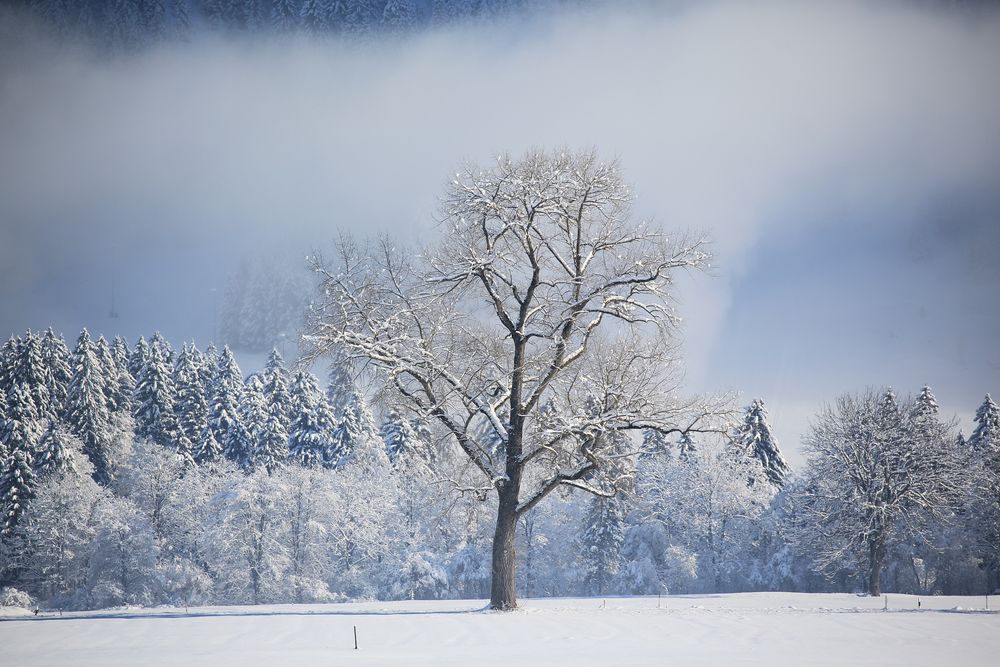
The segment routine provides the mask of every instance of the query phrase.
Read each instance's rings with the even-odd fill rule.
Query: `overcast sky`
[[[973,14],[915,4],[832,2],[704,2],[649,11],[566,12],[546,19],[440,32],[362,47],[303,41],[281,44],[201,38],[116,59],[55,47],[7,16],[0,18],[0,335],[53,325],[70,337],[85,325],[95,332],[133,337],[159,329],[173,341],[213,336],[213,300],[238,259],[263,252],[298,255],[325,246],[342,230],[431,238],[435,203],[449,174],[466,161],[488,163],[500,151],[519,153],[530,147],[596,147],[603,156],[620,158],[637,197],[636,213],[672,228],[702,230],[713,239],[716,269],[681,285],[689,385],[693,390],[737,390],[766,399],[777,435],[794,464],[809,415],[840,393],[888,383],[904,394],[931,383],[945,412],[967,420],[986,392],[1000,393],[1000,16],[980,8]],[[108,319],[113,282],[120,319]]]

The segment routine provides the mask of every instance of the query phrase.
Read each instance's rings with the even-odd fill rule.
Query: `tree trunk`
[[[882,539],[876,539],[869,544],[869,594],[873,596],[881,596],[881,576],[885,552],[885,547]]]
[[[515,609],[517,605],[516,592],[516,564],[515,541],[517,522],[517,491],[512,489],[510,484],[501,487],[496,525],[492,548],[491,595],[490,608],[503,611]]]

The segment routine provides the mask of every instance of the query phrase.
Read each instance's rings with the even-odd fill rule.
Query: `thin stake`
[[[354,650],[358,650],[357,630],[356,626],[357,625],[353,626],[354,634]]]
[[[887,595],[884,595],[884,610],[887,610],[888,603],[888,599]]]

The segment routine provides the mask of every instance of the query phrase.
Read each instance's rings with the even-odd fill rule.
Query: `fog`
[[[794,464],[808,415],[840,393],[888,383],[904,394],[931,383],[946,414],[958,414],[968,434],[968,418],[987,391],[1000,389],[1000,13],[982,9],[972,12],[914,3],[705,2],[646,9],[613,5],[351,45],[302,38],[289,41],[202,36],[116,57],[55,43],[10,14],[0,16],[0,335],[52,325],[71,337],[84,325],[98,333],[134,335],[160,330],[171,340],[212,338],[219,290],[240,258],[262,254],[298,256],[329,245],[338,232],[393,233],[415,242],[433,238],[435,202],[450,174],[465,162],[487,164],[500,152],[520,153],[529,148],[590,148],[621,162],[637,196],[636,214],[677,229],[704,231],[713,241],[715,269],[681,284],[688,385],[693,391],[736,390],[766,399],[780,442]],[[119,319],[108,319],[113,284]]]

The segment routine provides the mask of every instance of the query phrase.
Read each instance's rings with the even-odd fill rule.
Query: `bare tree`
[[[932,528],[948,521],[968,487],[964,462],[944,429],[922,429],[919,412],[901,410],[891,389],[881,394],[870,390],[862,395],[839,396],[834,407],[826,406],[815,421],[804,442],[809,458],[809,474],[797,496],[799,536],[815,553],[817,565],[829,572],[845,569],[857,562],[867,574],[868,594],[881,595],[881,575],[888,548],[896,541],[913,536],[927,538]]]
[[[368,249],[343,239],[335,263],[315,260],[323,279],[306,340],[315,356],[343,348],[379,372],[409,410],[442,426],[466,455],[478,481],[462,490],[498,494],[498,510],[493,544],[491,606],[495,609],[515,608],[515,538],[517,521],[556,488],[572,486],[600,495],[611,496],[632,468],[624,463],[635,453],[634,439],[615,435],[649,429],[672,434],[714,428],[709,418],[721,414],[721,404],[676,398],[679,380],[674,334],[678,320],[671,303],[676,271],[707,266],[709,258],[702,241],[667,237],[652,225],[631,221],[630,194],[615,163],[602,163],[592,151],[578,154],[533,152],[518,161],[502,156],[492,170],[467,169],[450,183],[443,198],[440,241],[424,254],[409,254],[385,239]]]

